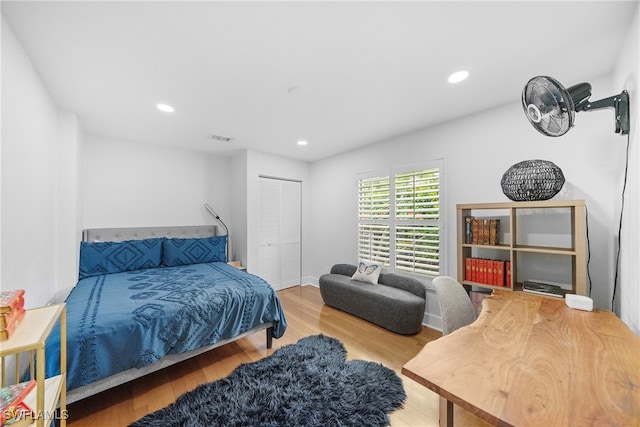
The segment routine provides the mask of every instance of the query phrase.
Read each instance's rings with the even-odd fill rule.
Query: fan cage
[[[545,135],[555,137],[563,135],[573,126],[575,115],[575,106],[570,93],[556,80],[547,76],[538,76],[531,79],[525,86],[522,93],[522,106],[529,121],[539,132]],[[539,116],[536,118],[532,117],[530,109],[538,112]]]
[[[550,199],[558,193],[564,185],[565,179],[562,170],[552,162],[540,159],[523,161],[513,165],[505,172],[501,180],[501,185],[503,193],[511,200],[516,201],[538,201]]]

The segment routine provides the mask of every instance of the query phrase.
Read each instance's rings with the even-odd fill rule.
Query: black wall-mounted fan
[[[565,134],[574,124],[576,112],[593,110],[612,107],[615,111],[615,132],[624,135],[628,134],[630,129],[629,116],[629,97],[626,91],[614,96],[593,102],[587,100],[591,95],[591,85],[587,83],[581,83],[565,89],[557,80],[546,76],[538,76],[531,79],[525,86],[522,93],[522,105],[529,121],[539,132],[548,136],[560,136]]]

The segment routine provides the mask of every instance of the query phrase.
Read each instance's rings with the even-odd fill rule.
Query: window
[[[390,252],[390,227],[389,223],[390,215],[390,181],[388,176],[359,180],[358,187],[358,248],[359,258],[378,262],[388,265]]]
[[[383,175],[358,179],[358,258],[381,262],[392,270],[430,276],[436,276],[440,274],[441,232],[440,192],[441,182],[440,178],[441,166],[399,171],[392,175]]]

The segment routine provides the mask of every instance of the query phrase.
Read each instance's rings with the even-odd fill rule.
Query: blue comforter
[[[134,367],[141,367],[151,364],[167,354],[184,352],[236,336],[262,323],[274,321],[274,338],[282,337],[286,328],[286,320],[278,296],[270,285],[262,279],[220,262],[175,267],[157,268],[102,275],[80,280],[67,298],[67,388],[71,390]],[[59,373],[60,362],[58,349],[60,343],[59,324],[46,343],[46,363],[47,377]]]

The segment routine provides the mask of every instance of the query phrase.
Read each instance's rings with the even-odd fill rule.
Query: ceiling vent
[[[208,136],[208,138],[216,141],[225,142],[229,142],[233,139],[230,137],[228,137],[212,134]]]

